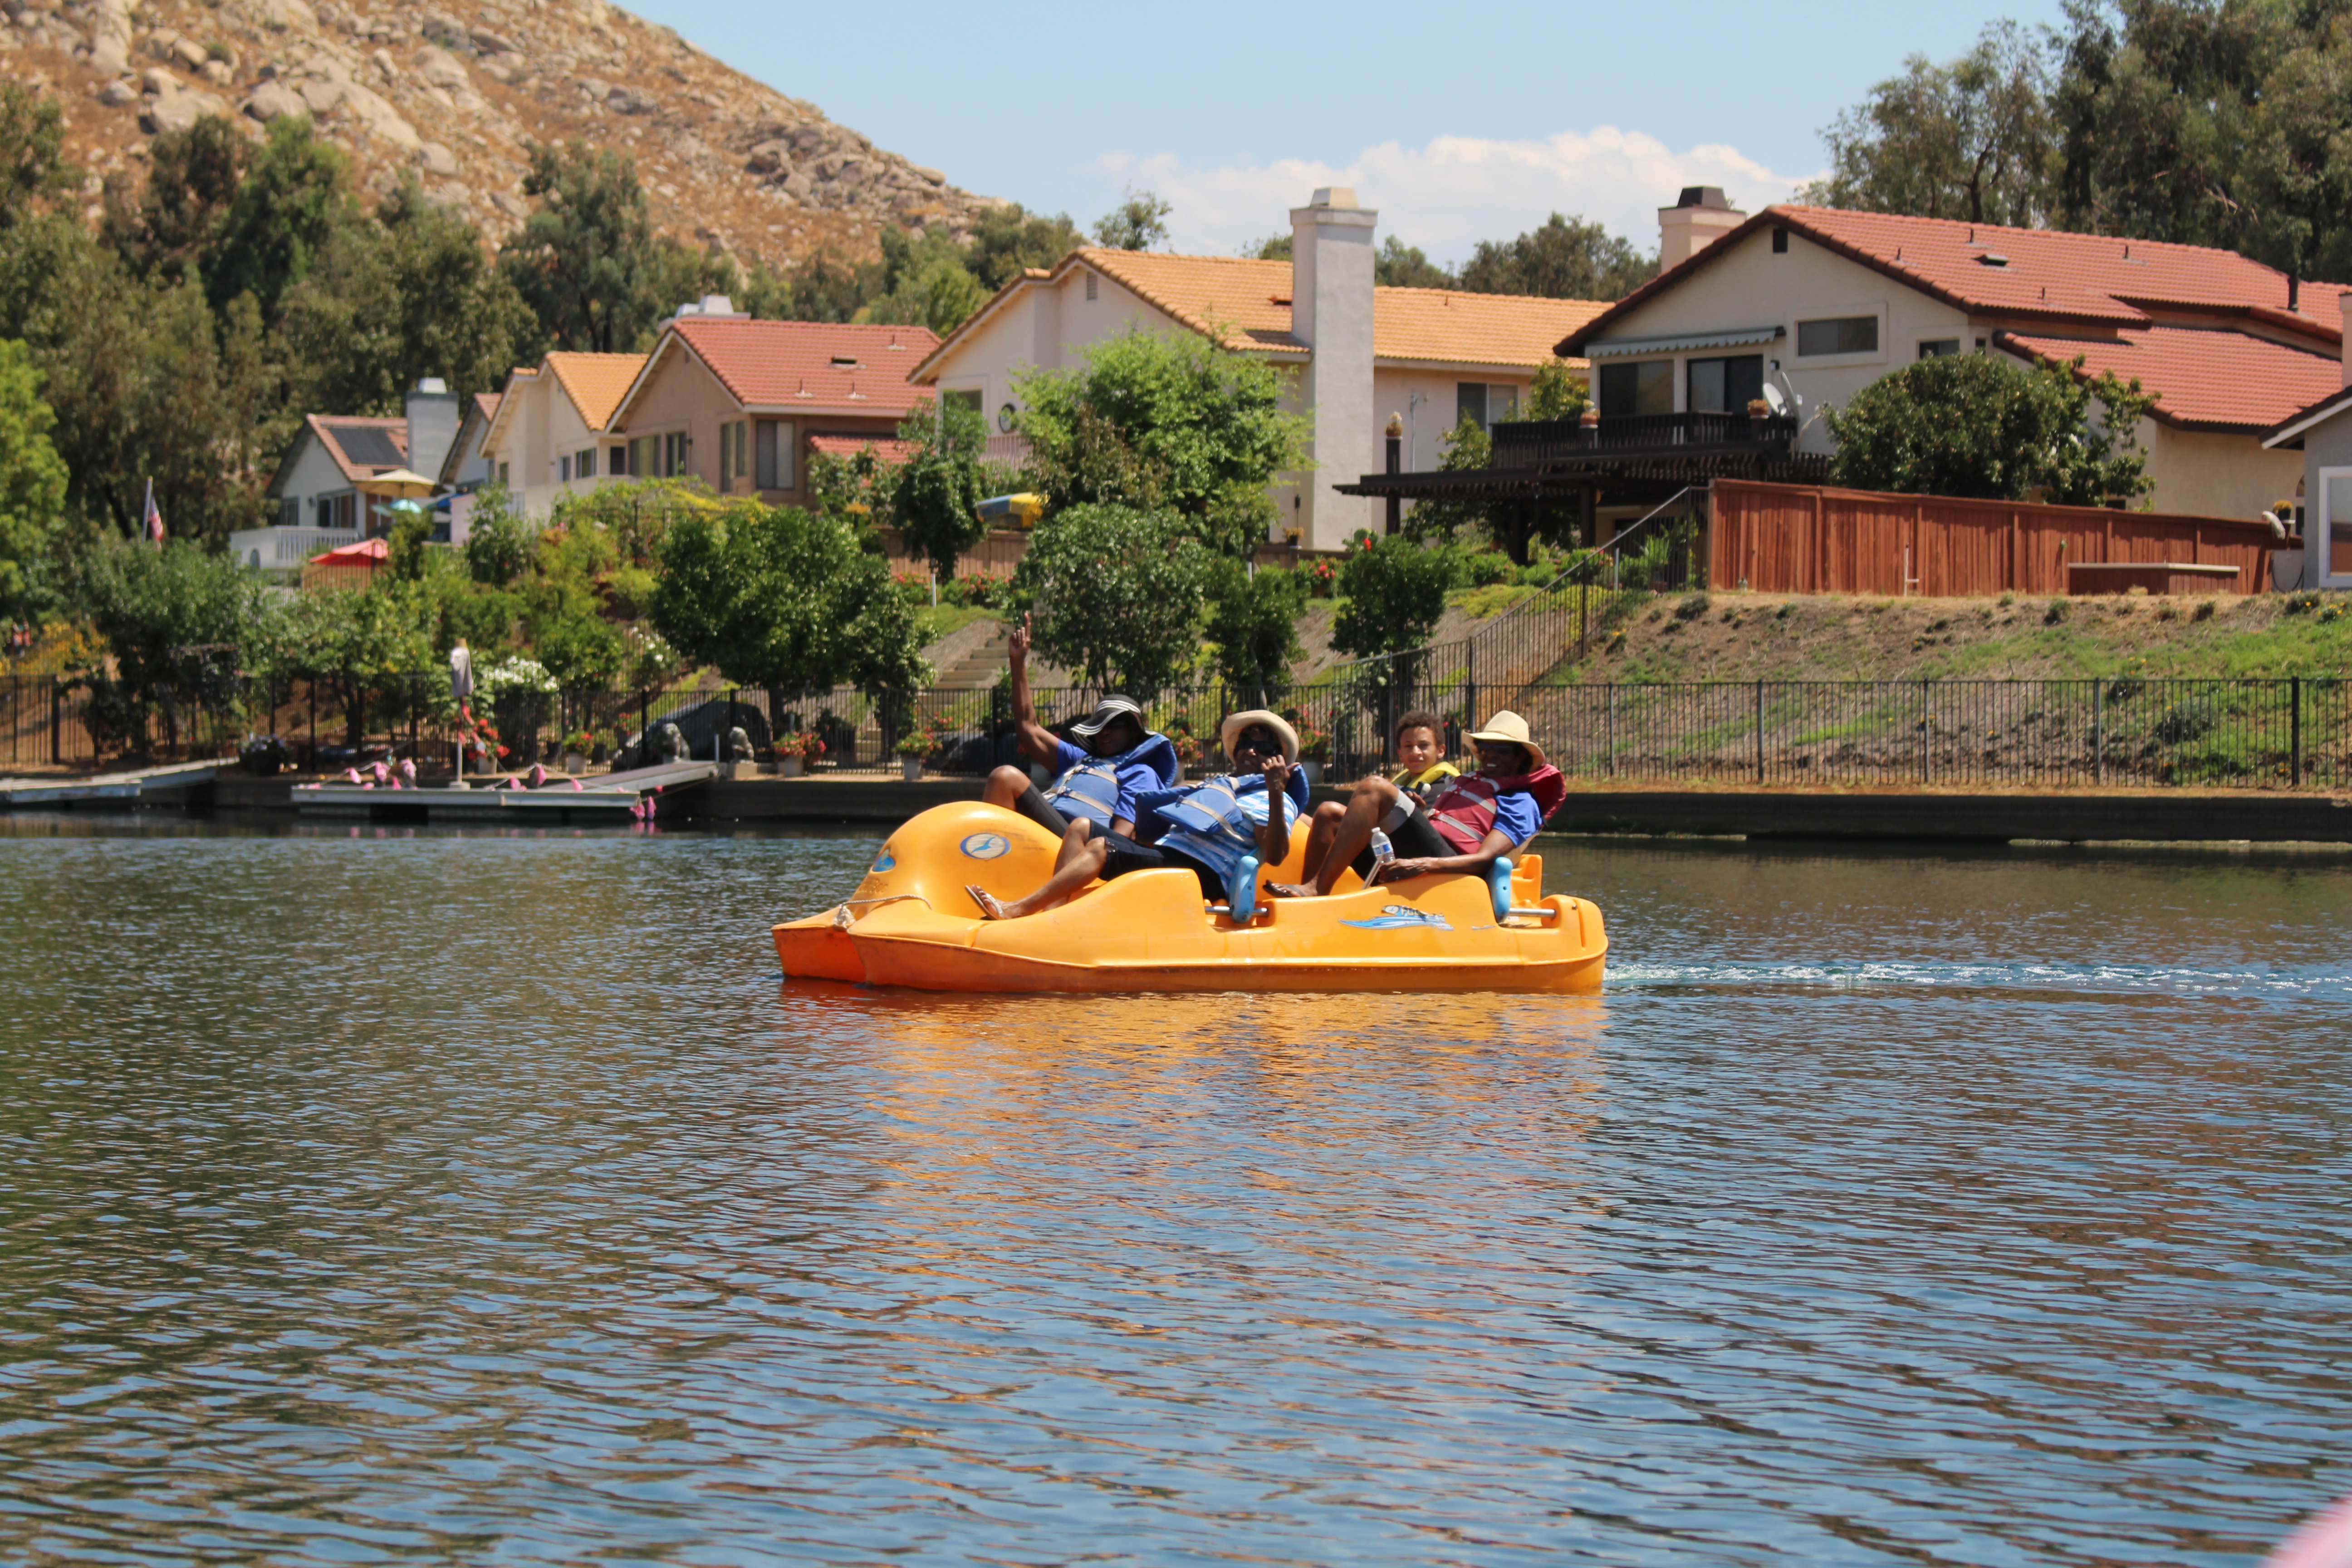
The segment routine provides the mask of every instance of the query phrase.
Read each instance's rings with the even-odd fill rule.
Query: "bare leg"
[[[983,791],[983,801],[987,804],[1010,810],[1032,782],[1025,771],[1011,764],[996,767],[989,776]]]
[[[1304,848],[1300,873],[1303,882],[1312,882],[1328,854],[1346,808],[1340,803],[1326,801],[1315,806]]]
[[[1063,856],[1058,856],[1056,868],[1045,883],[1024,898],[997,904],[997,918],[1016,919],[1034,914],[1067,897],[1098,877],[1108,859],[1107,847],[1101,839],[1089,837],[1073,850],[1070,839],[1066,839]],[[1073,827],[1073,838],[1079,829]]]
[[[1312,881],[1273,889],[1284,897],[1328,896],[1339,875],[1369,844],[1370,833],[1398,802],[1399,787],[1388,779],[1374,775],[1357,784]]]

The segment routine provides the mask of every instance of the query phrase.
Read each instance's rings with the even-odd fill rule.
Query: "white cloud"
[[[1105,155],[1096,165],[1120,184],[1149,188],[1172,203],[1172,247],[1192,253],[1229,254],[1246,242],[1288,229],[1287,212],[1321,185],[1352,185],[1362,205],[1381,209],[1380,230],[1423,247],[1434,259],[1459,263],[1481,238],[1506,238],[1538,225],[1554,210],[1598,221],[1645,248],[1656,245],[1655,210],[1688,184],[1719,184],[1734,205],[1748,210],[1787,198],[1812,174],[1780,174],[1727,145],[1700,145],[1678,153],[1651,136],[1604,126],[1587,132],[1562,132],[1544,140],[1510,142],[1444,136],[1416,149],[1391,142],[1367,148],[1344,168],[1302,159],[1211,167],[1190,166],[1173,155]]]

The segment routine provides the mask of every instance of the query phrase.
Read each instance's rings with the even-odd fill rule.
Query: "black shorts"
[[[1397,858],[1450,858],[1462,852],[1440,835],[1429,819],[1426,810],[1417,806],[1402,824],[1389,834]],[[1350,864],[1360,878],[1369,881],[1375,865],[1373,854],[1368,846]]]
[[[1045,828],[1058,839],[1066,834],[1070,821],[1047,801],[1042,791],[1034,783],[1025,787],[1013,805],[1016,813]]]
[[[1144,844],[1114,833],[1102,837],[1107,847],[1107,860],[1101,878],[1107,881],[1137,871],[1160,868],[1192,869],[1206,898],[1213,901],[1223,900],[1228,894],[1221,876],[1212,868],[1177,848]]]

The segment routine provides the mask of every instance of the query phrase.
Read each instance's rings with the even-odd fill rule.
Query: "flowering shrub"
[[[941,602],[962,607],[986,607],[1003,604],[1010,586],[1010,578],[974,573],[956,577],[941,590]]]
[[[1290,722],[1298,738],[1298,755],[1301,760],[1327,760],[1330,743],[1329,733],[1313,725],[1297,707],[1282,710],[1282,716]]]
[[[827,749],[824,741],[817,731],[811,730],[781,735],[776,740],[774,749],[778,756],[799,756],[806,763],[813,763],[825,753]]]
[[[1331,598],[1336,592],[1338,571],[1328,558],[1318,558],[1303,568],[1310,598]]]
[[[559,689],[556,680],[539,661],[521,655],[511,655],[478,668],[475,674],[475,693],[486,700],[493,700],[510,692],[554,693]]]

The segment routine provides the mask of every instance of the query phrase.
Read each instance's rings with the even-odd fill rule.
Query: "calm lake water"
[[[875,837],[266,832],[125,818],[0,820],[0,1559],[14,1563],[477,1561],[577,1563],[2244,1563],[2352,1480],[2352,861],[2039,850],[1953,856],[1546,842],[1549,882],[1600,900],[1617,946],[1601,997],[965,999],[780,984],[765,926],[840,898],[871,857]]]

